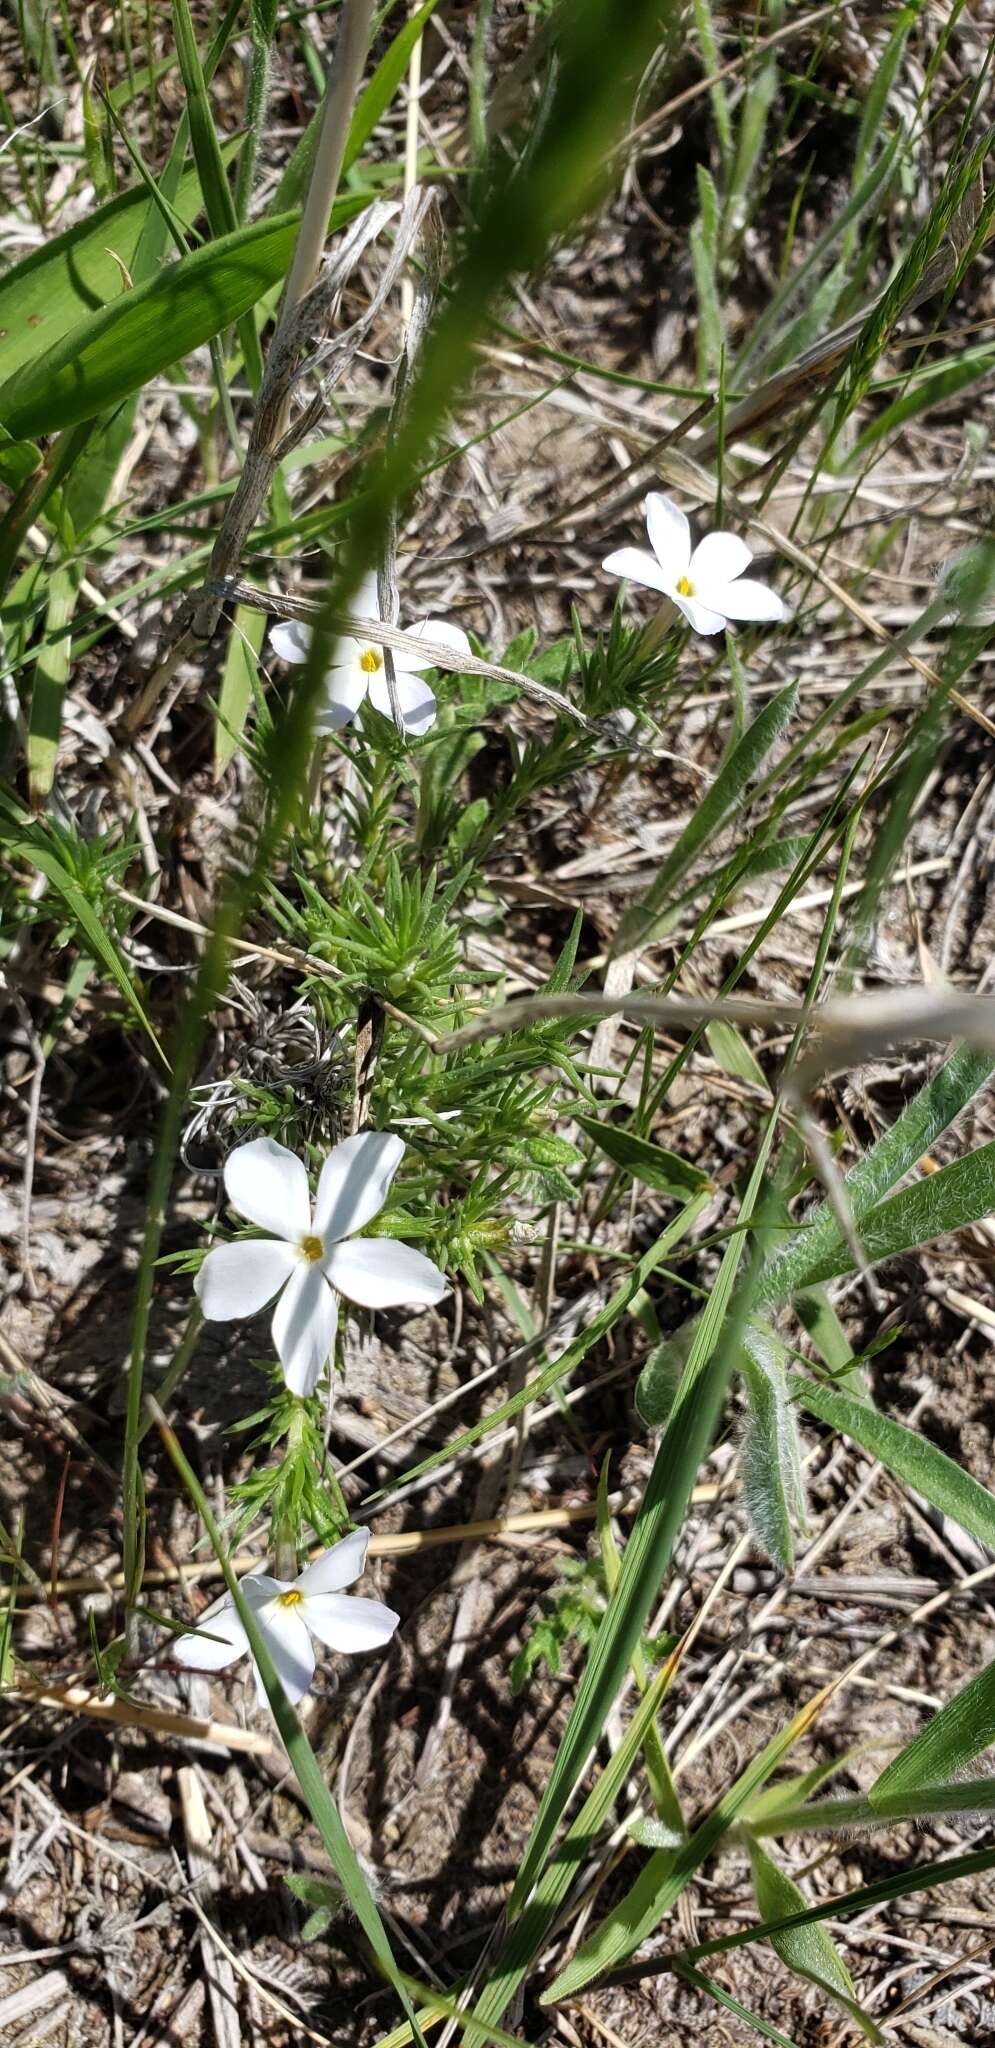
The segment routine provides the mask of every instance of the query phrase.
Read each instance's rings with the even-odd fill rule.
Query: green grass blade
[[[645,1285],[652,1272],[685,1236],[711,1197],[706,1189],[688,1204],[640,1259],[609,1301],[557,1359],[520,1390],[451,1443],[403,1473],[373,1500],[387,1499],[391,1492],[458,1456],[485,1435],[492,1432],[556,1386],[618,1322]]]
[[[40,833],[7,843],[8,856],[32,866],[44,875],[62,899],[86,940],[88,948],[112,978],[136,1018],[146,1033],[164,1069],[168,1070],[168,1063],[157,1036],[139,996],[127,964],[110,934],[73,878],[51,847],[45,844]]]
[[[851,1976],[830,1935],[817,1923],[787,1930],[772,1937],[772,1946],[787,1968],[837,2002],[870,2041],[880,2043],[884,2038],[877,2026],[859,2005]],[[757,1907],[763,1919],[774,1920],[806,1908],[807,1901],[797,1884],[752,1837],[749,1846]]]
[[[654,1726],[655,1718],[672,1678],[676,1660],[671,1660],[648,1686],[614,1754],[598,1778],[541,1877],[528,1906],[511,1927],[474,2010],[475,2018],[487,2024],[495,2023],[516,1994],[537,1954],[541,1951],[559,1911],[591,1852],[591,1847],[610,1816],[646,1740]]]
[[[411,52],[439,0],[428,1],[404,24],[380,60],[356,104],[351,121],[343,161],[343,176],[357,160],[393,97],[406,72]],[[284,168],[269,211],[279,212],[296,206],[301,200],[308,178],[321,116],[320,104]]]
[[[867,1912],[876,1907],[995,1869],[995,1847],[929,1863],[921,1867],[903,1870],[851,1892],[821,1901],[818,1905],[694,1946],[670,1956],[619,1973],[619,1981],[631,1982],[661,1973],[676,1963],[695,1962],[704,1957],[747,1946],[788,1929]]]
[[[803,332],[794,322],[787,332],[768,340],[789,307],[805,292],[814,299],[828,279],[817,285],[815,281],[832,249],[865,214],[893,171],[902,141],[901,135],[895,136],[839,213],[823,231],[755,324],[746,347],[735,362],[735,376],[738,383],[748,374],[756,380],[772,371],[804,345]],[[832,297],[833,307],[838,300],[845,268],[841,263],[833,273],[839,279]]]
[[[674,1973],[683,1981],[711,1997],[764,2039],[774,2044],[774,2048],[800,2048],[800,2044],[784,2034],[770,2022],[750,2010],[713,1979],[688,1964],[676,1965]]]
[[[663,1440],[658,1449],[646,1491],[624,1554],[618,1585],[598,1631],[525,1852],[509,1910],[520,1912],[545,1860],[556,1827],[590,1757],[667,1568],[699,1464],[709,1444],[734,1361],[751,1290],[742,1288],[737,1309],[727,1316],[747,1235],[740,1229],[726,1247],[721,1267],[700,1322]],[[750,1223],[763,1180],[775,1127],[771,1118],[743,1201],[742,1223]]]
[[[995,1780],[990,1777],[935,1784],[924,1782],[907,1789],[880,1791],[878,1781],[873,1798],[856,1795],[837,1799],[787,1805],[754,1829],[757,1834],[809,1833],[830,1831],[848,1834],[855,1829],[878,1827],[896,1822],[989,1813],[995,1808]]]
[[[945,363],[927,365],[910,379],[910,387],[870,424],[858,438],[847,457],[847,469],[863,468],[872,450],[910,420],[947,401],[982,378],[988,377],[995,363],[995,351],[989,346],[961,352]]]
[[[598,1149],[637,1182],[676,1199],[683,1199],[713,1185],[704,1172],[668,1150],[617,1125],[595,1118],[580,1116],[576,1120],[579,1127]]]
[[[233,614],[219,697],[214,749],[214,776],[218,779],[236,751],[244,726],[257,673],[257,659],[265,636],[266,614],[239,605]]]
[[[978,1481],[922,1435],[882,1413],[865,1400],[795,1373],[789,1376],[789,1392],[803,1409],[850,1438],[986,1546],[995,1550],[995,1497]]]
[[[648,941],[656,918],[667,906],[667,896],[734,807],[743,803],[747,789],[768,753],[782,735],[794,711],[798,686],[792,685],[777,694],[747,729],[698,805],[641,902],[623,917],[612,950],[615,955]]]
[[[677,1850],[656,1851],[647,1861],[633,1885],[543,1994],[543,2005],[572,1997],[594,1978],[616,1968],[655,1928],[758,1791],[811,1726],[827,1697],[828,1687],[813,1697],[771,1740],[738,1777],[686,1843]]]
[[[239,226],[233,195],[229,187],[203,68],[187,0],[172,0],[173,23],[178,57],[184,86],[192,147],[210,227],[215,240],[231,235]],[[262,357],[254,320],[243,318],[238,321],[239,338],[250,384],[257,392],[262,378]]]

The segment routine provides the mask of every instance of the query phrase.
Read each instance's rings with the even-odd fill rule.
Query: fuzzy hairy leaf
[[[995,1741],[995,1661],[962,1687],[925,1725],[879,1775],[869,1789],[868,1796],[872,1807],[892,1793],[914,1791],[954,1778]]]
[[[964,1045],[955,1050],[887,1131],[846,1175],[844,1186],[851,1210],[858,1227],[867,1213],[908,1173],[957,1118],[995,1072],[995,1057]],[[796,1228],[787,1244],[777,1250],[768,1262],[759,1285],[759,1299],[770,1304],[784,1301],[804,1287],[812,1285],[820,1263],[838,1253],[843,1240],[830,1202],[824,1201]]]
[[[959,1465],[922,1435],[880,1412],[866,1400],[792,1373],[787,1385],[800,1406],[857,1443],[987,1547],[995,1551],[995,1497]]]
[[[753,1323],[746,1330],[741,1365],[749,1406],[740,1457],[744,1496],[753,1527],[764,1550],[786,1571],[792,1568],[794,1554],[793,1529],[805,1530],[805,1489],[795,1410],[788,1394],[785,1351],[770,1332]]]

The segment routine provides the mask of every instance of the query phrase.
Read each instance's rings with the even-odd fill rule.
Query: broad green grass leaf
[[[70,333],[37,362],[23,365],[0,389],[0,421],[16,438],[51,432],[70,423],[89,419],[112,401],[130,393],[232,324],[284,275],[297,237],[297,214],[256,222],[187,255],[158,274],[149,284],[129,293]],[[336,201],[331,224],[333,230],[364,209],[365,194],[348,194]]]
[[[0,378],[7,380],[20,365],[33,362],[71,331],[78,330],[93,314],[121,299],[122,288],[121,262],[132,275],[136,249],[151,207],[147,192],[139,184],[85,215],[83,219],[21,260],[0,278]],[[171,203],[184,224],[190,226],[204,207],[196,169],[190,168],[181,176]],[[226,145],[225,154],[230,155],[238,146],[237,140]]]
[[[853,1354],[848,1338],[824,1288],[816,1287],[794,1298],[794,1309],[823,1362],[834,1375],[841,1374],[849,1367]],[[862,1374],[856,1368],[847,1374],[847,1386],[851,1393],[856,1385],[865,1386]]]
[[[37,361],[22,366],[0,389],[0,421],[17,437],[35,436],[90,418],[115,399],[127,395],[235,322],[286,271],[297,235],[297,215],[265,220],[225,236],[169,265],[148,284],[122,295],[114,304],[80,324]]]
[[[963,1046],[957,1048],[886,1132],[845,1177],[845,1187],[852,1214],[859,1226],[865,1214],[916,1165],[937,1139],[953,1123],[995,1072],[995,1057]],[[790,1242],[774,1253],[760,1278],[759,1300],[770,1303],[782,1302],[811,1282],[812,1270],[841,1244],[839,1225],[827,1200],[799,1225]]]
[[[717,1020],[707,1026],[705,1035],[714,1057],[723,1071],[769,1093],[769,1083],[752,1050],[739,1030],[724,1020]]]
[[[667,908],[668,895],[689,866],[697,858],[734,806],[744,804],[747,790],[767,754],[784,732],[794,711],[798,687],[791,685],[776,695],[753,722],[723,764],[641,902],[623,918],[613,944],[613,953],[620,953],[647,941],[657,916]]]
[[[851,1976],[831,1937],[817,1922],[772,1935],[772,1946],[786,1967],[839,2003],[868,2039],[876,2044],[884,2039],[878,2028],[858,2004]],[[775,1920],[805,1908],[808,1902],[795,1882],[752,1837],[748,1844],[758,1910],[764,1919]]]
[[[704,1172],[666,1149],[623,1128],[597,1118],[580,1116],[577,1120],[579,1127],[606,1156],[638,1182],[659,1192],[681,1199],[713,1186]]]
[[[31,441],[15,441],[0,428],[0,485],[15,494],[42,464],[41,450]]]
[[[867,1795],[872,1806],[877,1806],[882,1798],[897,1792],[914,1791],[957,1777],[972,1761],[995,1741],[995,1665],[993,1661],[964,1686],[926,1724],[877,1777]]]
[[[966,1878],[972,1878],[995,1868],[995,1847],[941,1860],[931,1860],[920,1867],[902,1870],[848,1893],[825,1899],[815,1906],[690,1947],[684,1952],[689,1960],[696,1961],[705,1956],[723,1953],[764,1940],[789,1928],[811,1925],[821,1920],[847,1917]],[[645,1969],[640,1969],[632,1975],[650,1976],[669,1967],[669,1957]]]
[[[240,605],[233,614],[220,692],[214,750],[214,773],[216,779],[221,775],[237,748],[251,699],[257,670],[257,657],[262,646],[266,627],[266,614]]]
[[[72,638],[68,628],[75,609],[82,573],[82,564],[72,563],[59,565],[52,574],[49,584],[43,642],[36,657],[32,690],[27,748],[29,793],[33,805],[39,806],[49,794],[53,785],[62,717],[63,698],[70,671],[72,655]]]
[[[796,1374],[789,1375],[789,1391],[801,1407],[857,1443],[893,1473],[990,1549],[995,1550],[995,1497],[950,1457],[915,1431],[884,1415],[864,1399]]]

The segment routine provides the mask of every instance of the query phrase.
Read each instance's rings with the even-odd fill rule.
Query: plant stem
[[[273,348],[283,342],[299,303],[317,279],[339,181],[354,98],[369,44],[373,0],[345,0],[326,92],[301,224],[278,319]]]

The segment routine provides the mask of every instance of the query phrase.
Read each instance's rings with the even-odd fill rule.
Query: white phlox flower
[[[665,495],[650,493],[644,506],[652,552],[628,546],[610,555],[601,566],[607,572],[658,591],[677,606],[697,634],[708,636],[719,633],[731,622],[780,621],[788,617],[787,608],[777,593],[761,582],[742,575],[753,555],[742,539],[728,532],[712,532],[693,548],[690,524],[681,510]]]
[[[345,635],[335,642],[325,681],[325,698],[316,718],[317,731],[334,732],[350,724],[367,695],[376,710],[389,718],[393,716],[385,669],[383,647],[374,642]],[[434,693],[423,680],[423,672],[434,665],[430,658],[408,650],[394,649],[393,656],[398,707],[405,732],[415,737],[426,733],[435,721],[437,705]],[[308,625],[292,621],[276,625],[269,634],[269,643],[276,656],[292,664],[306,661],[313,631]],[[471,653],[468,637],[459,627],[437,619],[425,619],[404,630],[414,638],[464,654]],[[359,616],[381,619],[376,575],[365,578],[350,608]]]
[[[354,1237],[381,1211],[405,1149],[403,1141],[390,1133],[365,1131],[350,1137],[330,1151],[321,1169],[313,1210],[305,1165],[295,1154],[269,1137],[259,1137],[233,1150],[224,1166],[224,1184],[231,1207],[270,1236],[216,1245],[205,1258],[193,1283],[205,1318],[216,1321],[236,1320],[256,1314],[278,1293],[271,1333],[289,1390],[302,1397],[314,1391],[332,1348],[337,1322],[337,1294],[367,1308],[436,1304],[446,1290],[445,1276],[427,1257],[407,1244],[394,1239]]]
[[[383,1647],[392,1637],[400,1618],[393,1609],[372,1598],[343,1594],[341,1589],[359,1579],[365,1568],[369,1531],[362,1529],[351,1532],[304,1569],[294,1581],[283,1581],[264,1574],[245,1576],[239,1587],[260,1629],[285,1693],[292,1703],[298,1702],[311,1685],[316,1663],[312,1637],[336,1653],[356,1654]],[[221,1672],[250,1651],[249,1640],[228,1592],[202,1612],[197,1628],[208,1633],[182,1634],[170,1644],[169,1656],[186,1668],[203,1672]],[[252,1663],[260,1705],[268,1704],[257,1667]]]

